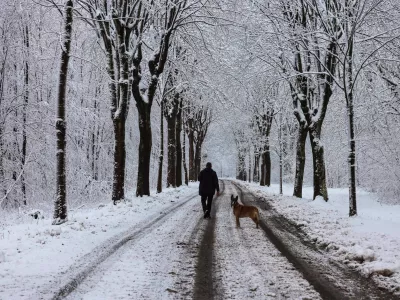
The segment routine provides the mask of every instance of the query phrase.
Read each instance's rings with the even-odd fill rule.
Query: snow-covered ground
[[[216,299],[311,299],[321,299],[319,295],[295,268],[275,247],[269,240],[263,230],[255,228],[253,221],[249,218],[240,219],[241,228],[237,230],[235,219],[230,206],[230,195],[238,193],[232,184],[226,184],[223,198],[216,201],[215,206],[217,213],[215,231],[215,258],[216,264],[215,273],[220,289]]]
[[[224,299],[319,299],[318,293],[269,241],[261,229],[256,229],[250,218],[241,220],[242,229],[237,229],[230,205],[230,195],[236,193],[234,185],[225,180],[223,194],[214,200],[213,219],[204,221],[197,189],[198,183],[176,189],[167,189],[162,193],[149,197],[137,198],[128,193],[128,201],[115,206],[107,201],[96,209],[80,209],[69,214],[69,221],[59,226],[52,226],[50,218],[36,220],[29,216],[21,216],[13,222],[6,220],[1,223],[0,246],[0,299],[49,299],[73,285],[80,284],[67,299],[191,299],[198,285],[199,261],[212,257],[207,265],[211,270],[214,296]],[[241,182],[255,194],[265,199],[281,214],[303,229],[310,239],[330,256],[355,268],[364,276],[373,276],[390,289],[399,292],[400,284],[400,273],[399,258],[400,253],[399,206],[381,205],[372,194],[358,191],[358,217],[348,218],[347,190],[329,189],[329,203],[319,199],[312,201],[312,188],[304,188],[304,200],[291,197],[291,186],[284,186],[285,196],[278,196],[278,185],[267,188]],[[211,227],[212,237],[204,244],[204,233],[209,232]],[[199,257],[199,248],[208,251],[206,257]]]
[[[61,226],[51,226],[51,219],[35,220],[29,217],[17,224],[5,226],[0,243],[2,258],[0,265],[0,299],[52,299],[57,294],[61,298],[71,292],[66,299],[192,299],[199,288],[213,289],[212,293],[222,299],[319,299],[319,295],[303,277],[269,241],[261,229],[256,229],[251,220],[242,220],[243,229],[237,229],[230,205],[230,195],[235,189],[231,183],[224,183],[226,191],[213,202],[213,220],[203,219],[196,183],[187,188],[170,189],[161,194],[150,197],[137,198],[130,194],[132,200],[114,206],[110,203],[95,210],[80,210],[69,216],[69,221]],[[197,277],[205,275],[197,270],[199,261],[207,263],[213,280],[205,286],[197,282]],[[204,232],[212,232],[212,239],[205,240]],[[205,257],[200,257],[200,247],[208,253]],[[67,289],[80,283],[77,288]],[[118,242],[121,247],[113,248]]]
[[[55,277],[64,272],[77,261],[111,238],[120,235],[147,219],[154,219],[162,214],[165,209],[175,205],[189,197],[197,195],[197,183],[187,187],[183,187],[176,189],[165,189],[163,193],[148,197],[138,198],[131,193],[127,193],[127,201],[114,206],[110,201],[104,200],[105,205],[100,205],[98,209],[90,210],[81,209],[75,212],[70,212],[68,222],[58,226],[51,225],[51,218],[35,219],[27,215],[21,215],[17,218],[13,217],[15,224],[10,224],[10,220],[4,220],[1,225],[0,238],[0,299],[36,299],[34,295],[40,292],[40,288],[46,285],[52,285]]]
[[[270,187],[263,187],[253,183],[245,183],[236,181],[247,188],[260,197],[265,197],[270,204],[280,213],[303,229],[310,239],[314,241],[320,249],[324,250],[336,259],[357,269],[365,277],[373,276],[378,282],[397,294],[400,294],[400,205],[387,205],[379,203],[377,196],[367,192],[359,190],[357,194],[358,213],[356,217],[348,218],[348,189],[328,189],[329,201],[325,202],[322,198],[312,201],[313,190],[311,186],[303,188],[303,199],[292,197],[293,187],[287,184],[283,188],[283,196],[279,196],[279,186],[274,184]]]

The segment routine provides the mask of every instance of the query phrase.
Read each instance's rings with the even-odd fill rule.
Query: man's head
[[[211,169],[212,167],[212,166],[211,162],[207,162],[206,164],[206,168],[207,168]]]

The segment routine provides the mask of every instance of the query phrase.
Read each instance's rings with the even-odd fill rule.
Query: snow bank
[[[400,295],[400,205],[391,206],[379,203],[377,196],[361,190],[357,192],[358,208],[358,216],[348,218],[348,189],[328,189],[329,201],[325,202],[321,196],[312,202],[313,187],[303,187],[303,199],[292,197],[293,187],[289,185],[284,185],[284,195],[279,195],[279,186],[263,187],[253,183],[237,182],[248,188],[259,197],[263,198],[279,212],[304,231],[310,239],[319,248],[335,259],[359,271],[363,276],[372,277],[381,285],[395,293]]]
[[[96,208],[91,210],[83,208],[69,213],[68,222],[57,226],[51,225],[52,219],[48,217],[35,219],[27,214],[22,214],[18,217],[12,216],[10,220],[4,220],[0,225],[1,230],[0,239],[0,290],[0,299],[32,299],[32,293],[42,286],[52,281],[60,273],[64,271],[77,260],[108,239],[149,218],[159,216],[165,208],[170,206],[192,194],[196,194],[198,185],[194,184],[188,187],[182,187],[175,189],[167,189],[162,193],[153,196],[137,198],[133,193],[127,193],[127,201],[114,205],[109,201],[102,201],[107,204],[100,205]]]

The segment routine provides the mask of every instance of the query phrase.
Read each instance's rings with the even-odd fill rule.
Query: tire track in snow
[[[214,279],[214,253],[213,249],[214,245],[214,235],[217,215],[218,207],[218,202],[220,201],[225,189],[225,185],[223,181],[220,181],[222,187],[221,192],[219,197],[214,198],[213,203],[211,215],[211,219],[205,220],[207,224],[201,243],[198,254],[198,258],[196,266],[196,274],[193,295],[193,300],[210,300],[214,299],[218,289],[213,285]]]
[[[241,187],[237,184],[233,183],[241,195],[241,199],[244,204],[249,204],[258,206],[261,211],[260,227],[264,230],[268,238],[276,247],[303,275],[314,287],[319,293],[323,299],[331,300],[362,299],[381,299],[390,300],[399,298],[388,292],[380,289],[372,280],[363,277],[351,270],[330,259],[309,241],[305,240],[305,236],[300,229],[291,223],[283,216],[278,213],[263,199],[259,199],[246,189]]]
[[[165,209],[161,215],[155,218],[150,218],[137,224],[125,231],[112,237],[96,247],[89,253],[85,255],[78,260],[57,278],[56,278],[47,286],[37,292],[35,299],[51,299],[55,300],[64,298],[76,289],[84,279],[97,269],[97,266],[106,260],[119,249],[127,243],[127,242],[135,240],[143,236],[154,227],[166,220],[168,216],[179,208],[183,206],[196,197],[197,193],[188,196],[183,200]]]
[[[216,299],[320,299],[318,294],[312,287],[275,247],[272,243],[267,240],[263,231],[255,228],[255,224],[249,218],[241,219],[241,228],[236,228],[236,222],[230,206],[230,195],[237,193],[235,188],[230,182],[226,182],[226,194],[223,201],[218,202],[218,213],[215,237],[215,248],[214,248],[216,264],[214,269],[215,279],[214,285],[218,287]]]
[[[194,280],[194,270],[193,263],[196,259],[197,250],[193,252],[190,242],[191,238],[202,232],[202,228],[206,224],[201,217],[201,204],[197,201],[190,201],[188,204],[176,210],[165,219],[153,226],[138,238],[129,242],[118,250],[112,256],[102,263],[81,283],[79,287],[70,294],[66,299],[172,299],[187,299],[191,293]]]

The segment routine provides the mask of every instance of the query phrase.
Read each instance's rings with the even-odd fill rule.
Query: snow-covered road
[[[379,289],[368,278],[362,278],[346,266],[337,263],[327,254],[318,250],[309,242],[300,228],[271,207],[264,197],[257,196],[235,181],[223,180],[221,184],[222,195],[214,199],[211,220],[203,219],[200,198],[196,193],[197,185],[167,191],[156,198],[144,198],[137,202],[103,207],[89,217],[85,214],[71,218],[70,222],[62,227],[57,235],[49,235],[44,242],[38,244],[28,239],[10,239],[27,254],[27,259],[22,260],[22,256],[7,256],[0,273],[0,299],[197,299],[386,299],[399,299],[392,295]],[[259,206],[261,215],[260,229],[249,219],[241,219],[241,229],[237,228],[230,204],[230,195],[239,195],[239,199],[246,203]],[[40,267],[51,262],[52,269],[45,273],[40,269],[32,268],[26,277],[22,271],[31,264],[25,263],[28,258]],[[35,232],[49,231],[43,224],[25,233],[29,238]],[[56,259],[59,251],[64,248],[68,249],[68,260]],[[37,253],[47,253],[48,259],[35,260]],[[78,232],[75,228],[79,219],[84,220]],[[106,230],[100,230],[106,223],[110,224]],[[62,242],[66,246],[55,247]],[[14,272],[10,267],[18,265]],[[98,233],[97,240],[91,237]]]
[[[108,259],[99,265],[93,273],[85,280],[79,286],[67,299],[174,299],[176,294],[189,295],[194,281],[194,264],[197,252],[194,247],[198,242],[198,236],[204,227],[205,223],[200,217],[200,203],[195,198],[177,209],[170,212],[158,222],[142,231],[140,237],[133,239],[120,248]]]
[[[152,226],[144,230],[139,237],[128,242],[109,258],[98,266],[95,271],[74,290],[66,299],[228,299],[320,299],[319,295],[302,276],[266,238],[262,230],[256,228],[250,220],[242,220],[242,229],[235,228],[235,222],[230,206],[230,194],[237,194],[236,188],[230,183],[226,181],[223,194],[214,200],[214,209],[211,220],[203,220],[200,202],[197,196]]]
[[[225,194],[215,205],[217,215],[216,219],[214,253],[215,251],[215,282],[217,294],[215,299],[321,299],[318,294],[313,288],[293,266],[275,247],[266,237],[264,231],[256,228],[252,220],[248,218],[241,219],[241,228],[237,230],[234,216],[230,207],[230,194],[238,195],[237,188],[229,182],[225,182]]]

